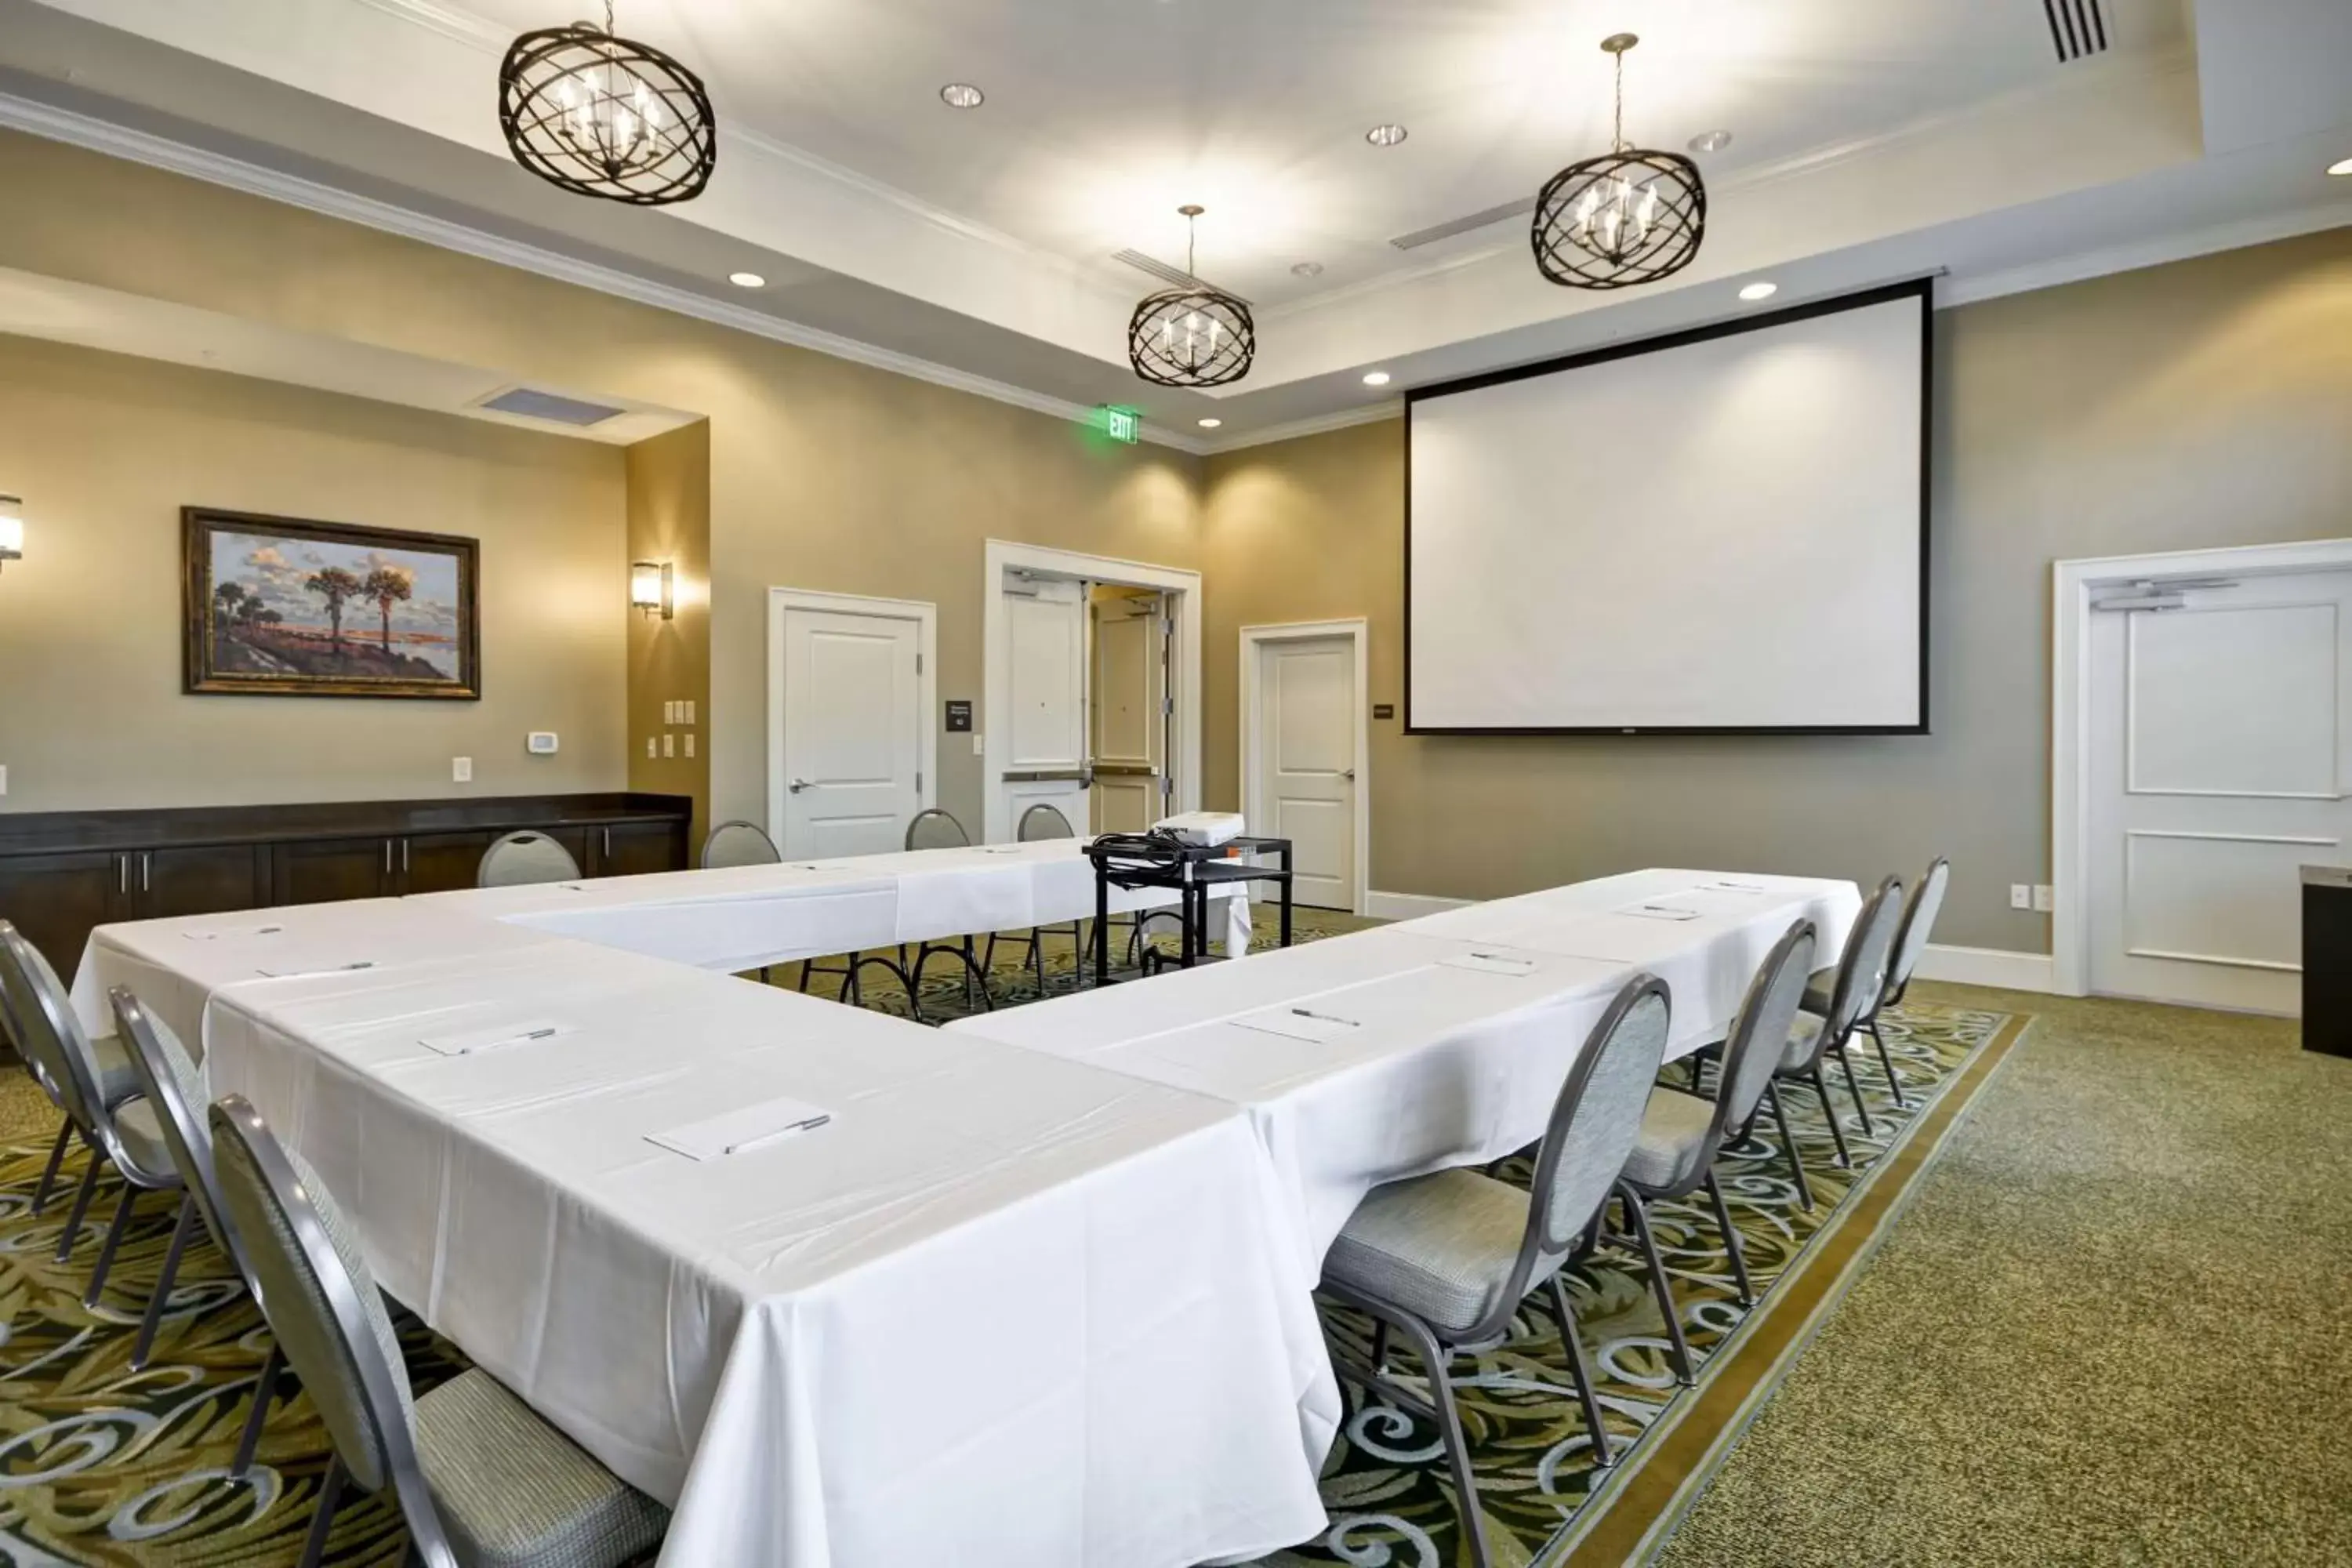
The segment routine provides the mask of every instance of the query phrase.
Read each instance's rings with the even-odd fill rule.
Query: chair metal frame
[[[34,1052],[26,1047],[21,1027],[16,1020],[4,975],[0,977],[0,1030],[16,1051],[27,1074],[60,1115],[59,1130],[40,1175],[29,1210],[34,1218],[41,1217],[77,1129],[77,1121],[68,1111],[64,1098],[37,1059]],[[11,962],[8,954],[0,951],[0,965]],[[7,921],[0,921],[0,925],[14,929]]]
[[[1008,944],[1026,944],[1027,955],[1024,964],[1034,972],[1040,998],[1049,994],[1041,941],[1045,934],[1061,934],[1066,929],[1074,942],[1074,954],[1081,960],[1087,950],[1083,921],[1073,920],[1066,925],[1035,926],[1024,932],[989,934],[980,964],[984,973],[992,973],[997,945],[1001,939]],[[1034,802],[1023,814],[1016,826],[1015,842],[1029,843],[1060,838],[1077,839],[1077,834],[1066,815],[1049,802]],[[1032,837],[1031,825],[1043,816],[1059,824],[1060,832],[1045,831]],[[1074,961],[1074,988],[1083,984],[1084,963]]]
[[[983,1009],[993,1011],[994,1004],[973,936],[967,935],[958,943],[926,942],[919,944],[909,963],[907,943],[899,943],[896,957],[859,952],[847,953],[843,969],[827,968],[813,960],[803,962],[798,989],[807,993],[810,979],[815,974],[841,974],[844,980],[836,999],[851,1005],[863,1005],[862,974],[866,968],[877,965],[898,980],[908,996],[910,1016],[916,1022],[928,1022],[922,1012],[919,984],[925,965],[935,956],[945,955],[962,965],[967,1002],[976,997]],[[910,818],[901,841],[907,852],[915,851],[914,840],[922,824],[930,818],[943,821],[953,827],[961,844],[935,846],[942,848],[969,847],[972,841],[958,818],[942,807],[926,807]]]
[[[407,1370],[390,1366],[383,1354],[360,1295],[360,1284],[345,1267],[292,1163],[254,1106],[244,1096],[232,1094],[215,1101],[209,1113],[215,1137],[235,1136],[254,1162],[302,1252],[300,1261],[315,1279],[329,1307],[341,1346],[358,1374],[364,1415],[373,1429],[387,1473],[369,1491],[392,1486],[415,1552],[428,1568],[460,1568],[430,1493],[400,1392]],[[352,1475],[339,1448],[331,1460],[300,1562],[302,1568],[318,1568],[346,1479],[366,1480]],[[270,1302],[257,1294],[266,1318]]]
[[[1892,940],[1888,970],[1883,985],[1856,1026],[1872,1037],[1895,1104],[1903,1110],[1910,1108],[1879,1025],[1879,1016],[1885,1008],[1900,1005],[1919,962],[1941,905],[1949,877],[1948,858],[1937,856],[1905,900],[1901,918]]]
[[[569,868],[564,875],[534,879],[542,883],[581,879],[585,876],[578,861],[562,843],[547,834],[530,829],[520,829],[502,835],[485,850],[478,867],[476,887],[517,886],[530,884],[494,882],[489,879],[492,866],[503,851],[515,847],[544,843],[563,858]]]
[[[1605,1208],[1611,1193],[1605,1188],[1592,1213],[1562,1231],[1554,1231],[1548,1194],[1557,1179],[1563,1145],[1594,1071],[1629,1014],[1652,996],[1672,1014],[1665,983],[1643,973],[1629,979],[1593,1028],[1555,1100],[1540,1145],[1528,1197],[1528,1217],[1517,1254],[1493,1306],[1469,1329],[1457,1332],[1440,1329],[1404,1309],[1327,1278],[1318,1287],[1324,1295],[1375,1320],[1371,1358],[1360,1362],[1335,1344],[1332,1362],[1341,1376],[1437,1426],[1457,1491],[1457,1508],[1478,1568],[1491,1561],[1465,1436],[1455,1403],[1449,1363],[1461,1349],[1501,1335],[1538,1286],[1546,1285],[1589,1431],[1596,1468],[1613,1463],[1603,1419],[1562,1277]],[[1429,1397],[1395,1382],[1386,1369],[1390,1329],[1402,1331],[1426,1370]],[[1653,1243],[1644,1249],[1654,1284],[1664,1299],[1668,1289],[1662,1261]],[[1639,1124],[1625,1130],[1628,1152]],[[1667,1031],[1661,1027],[1660,1055]]]
[[[68,1123],[78,1130],[92,1152],[59,1241],[56,1260],[62,1264],[68,1259],[95,1193],[102,1163],[112,1163],[124,1184],[82,1300],[85,1308],[96,1308],[139,1193],[173,1190],[182,1184],[177,1170],[148,1171],[130,1154],[115,1124],[113,1110],[138,1096],[126,1094],[109,1105],[99,1093],[95,1057],[62,985],[46,958],[10,923],[0,920],[0,966],[15,976],[21,997],[11,1008],[20,1048],[38,1038],[41,1045],[26,1060],[52,1050],[58,1059],[46,1069],[54,1074],[61,1067]],[[22,1004],[28,1001],[37,1016],[28,1021],[22,1016]]]
[[[1721,1149],[1736,1130],[1749,1123],[1770,1090],[1774,1075],[1769,1068],[1762,1074],[1754,1102],[1744,1106],[1733,1104],[1746,1062],[1758,1052],[1768,1052],[1774,1064],[1787,1047],[1790,1033],[1784,1026],[1776,1039],[1764,1033],[1765,1010],[1777,980],[1797,968],[1789,1019],[1792,1024],[1819,939],[1813,921],[1800,918],[1786,930],[1753,975],[1721,1047],[1712,1113],[1696,1161],[1671,1182],[1653,1185],[1628,1176],[1622,1182],[1621,1200],[1643,1244],[1654,1247],[1648,1203],[1678,1200],[1703,1189],[1707,1194],[1733,1272],[1738,1303],[1744,1309],[1753,1308],[1756,1298],[1743,1247],[1714,1168]],[[1686,1385],[1695,1380],[1690,1348],[1668,1293],[1659,1295],[1679,1380]],[[1787,1142],[1787,1124],[1776,1096],[1770,1101]],[[1656,1093],[1696,1095],[1690,1090],[1661,1083]]]
[[[699,854],[698,864],[701,868],[709,869],[711,850],[722,836],[732,830],[745,831],[756,836],[759,842],[766,849],[766,859],[733,863],[730,865],[754,866],[763,864],[782,864],[782,858],[781,851],[764,827],[746,819],[730,819],[717,825],[707,834]]]

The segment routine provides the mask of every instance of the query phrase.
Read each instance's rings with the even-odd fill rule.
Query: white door
[[[787,607],[782,614],[782,647],[783,801],[782,848],[788,857],[809,858],[894,851],[922,800],[921,741],[927,716],[920,702],[919,622],[895,616]]]
[[[1087,597],[1084,583],[1008,573],[1004,587],[1008,655],[1007,712],[1000,723],[1006,741],[1001,782],[1008,823],[1016,833],[1022,815],[1034,804],[1048,804],[1060,810],[1078,835],[1088,834],[1087,773]]]
[[[2336,572],[2247,577],[2212,586],[2119,586],[2095,590],[2090,628],[2090,988],[2098,993],[2283,1014],[2300,1009],[2300,866],[2343,863],[2349,826],[2344,784],[2352,771],[2352,574]],[[2098,609],[2118,600],[2151,607]]]
[[[1167,675],[1169,631],[1164,595],[1155,591],[1097,585],[1092,593],[1093,649],[1091,768],[1093,824],[1097,832],[1139,832],[1171,813],[1165,800],[1170,780],[1165,764],[1170,723]]]
[[[1258,642],[1258,681],[1249,805],[1250,831],[1293,841],[1294,900],[1300,904],[1344,910],[1354,908],[1357,800],[1356,728],[1360,705],[1355,685],[1356,654],[1352,637],[1335,636]]]

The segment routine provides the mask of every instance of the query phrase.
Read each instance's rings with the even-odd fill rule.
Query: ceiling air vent
[[[1207,287],[1246,303],[1250,303],[1233,290],[1218,287],[1150,256],[1130,248],[1113,253],[1113,258],[1150,275],[1173,287],[1180,288]]]
[[[1390,239],[1389,243],[1397,249],[1407,251],[1510,219],[1525,216],[1536,208],[1537,199],[1530,196]]]
[[[2110,46],[2099,0],[2042,0],[2059,62],[2065,63],[2106,51]]]
[[[528,387],[515,387],[477,405],[485,409],[517,416],[577,427],[592,426],[622,416],[625,409],[595,404]]]

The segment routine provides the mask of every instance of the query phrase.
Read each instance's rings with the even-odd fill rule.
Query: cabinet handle
[[[612,855],[611,841],[611,831],[609,826],[602,828],[602,853],[604,859],[608,862]]]
[[[387,838],[383,843],[383,871],[385,875],[390,876],[392,869],[393,840]]]
[[[142,851],[141,856],[141,878],[142,893],[148,892],[151,889],[152,852]]]
[[[408,873],[410,867],[410,842],[404,838],[401,842],[401,868],[404,874]]]
[[[125,853],[118,857],[118,892],[127,893],[130,857]]]

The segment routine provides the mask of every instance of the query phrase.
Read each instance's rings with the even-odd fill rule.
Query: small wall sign
[[[947,732],[955,733],[971,732],[973,728],[973,702],[969,700],[948,700],[945,703],[945,729]]]
[[[1391,703],[1375,703],[1372,710],[1372,717],[1376,720],[1390,720],[1395,717],[1395,705]]]

